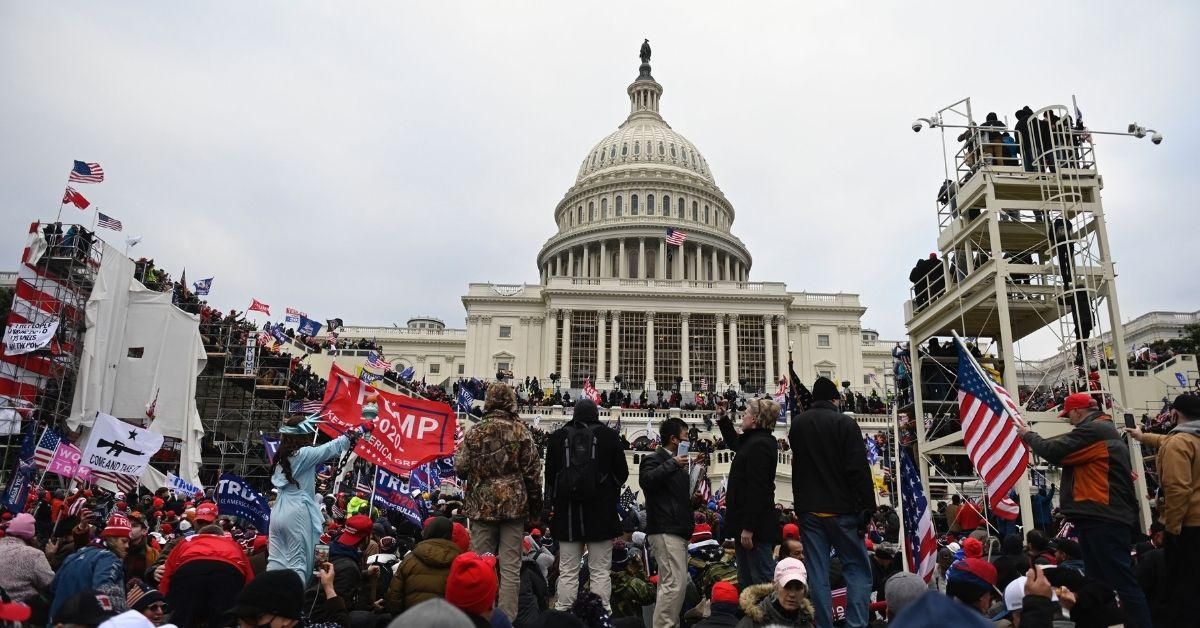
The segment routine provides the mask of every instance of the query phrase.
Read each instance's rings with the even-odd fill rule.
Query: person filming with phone
[[[690,501],[689,448],[687,425],[678,417],[671,417],[662,422],[659,429],[660,447],[652,454],[645,456],[640,464],[639,484],[645,496],[647,512],[647,538],[658,565],[659,582],[653,622],[653,628],[668,628],[680,625],[680,614],[683,605],[685,588],[689,575],[687,569],[687,547],[694,525]]]

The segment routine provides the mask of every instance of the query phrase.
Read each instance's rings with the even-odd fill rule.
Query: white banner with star
[[[163,435],[124,422],[110,415],[99,412],[91,430],[80,464],[93,469],[138,477],[142,475],[149,464],[151,457],[161,449],[164,441]]]

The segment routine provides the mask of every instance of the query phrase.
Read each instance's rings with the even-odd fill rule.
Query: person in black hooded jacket
[[[552,434],[548,440],[545,467],[546,504],[552,508],[549,518],[550,529],[559,543],[560,572],[558,577],[556,608],[561,611],[571,608],[578,588],[579,566],[585,544],[592,564],[607,565],[611,560],[613,539],[622,535],[618,504],[619,492],[630,474],[619,434],[598,422],[598,408],[591,399],[584,397],[575,403],[572,420]],[[567,457],[573,435],[591,433],[594,450],[596,485],[593,498],[575,502],[559,484],[560,475],[567,466]],[[590,590],[600,596],[605,606],[609,608],[611,591],[610,569],[591,569]]]
[[[830,549],[834,547],[841,558],[847,586],[847,625],[866,626],[872,576],[868,556],[862,539],[864,530],[875,508],[874,485],[860,428],[852,418],[841,413],[835,404],[840,397],[835,384],[827,378],[819,376],[812,389],[814,401],[809,409],[793,421],[788,435],[792,453],[792,483],[794,509],[798,515],[809,581],[810,597],[815,608],[815,625],[828,626],[832,621],[830,616],[832,605],[829,572]]]
[[[718,423],[723,439],[736,453],[728,475],[727,509],[723,528],[725,537],[735,539],[739,582],[741,587],[772,582],[775,564],[771,554],[774,545],[781,541],[781,527],[774,509],[774,494],[778,442],[772,433],[780,413],[779,405],[771,399],[754,399],[748,402],[741,420],[742,434],[738,434],[734,429],[731,419],[725,414],[723,401],[718,410]]]

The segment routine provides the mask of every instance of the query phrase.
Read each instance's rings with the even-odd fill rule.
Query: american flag
[[[98,218],[97,226],[110,229],[120,232],[123,228],[122,222],[117,219],[109,216],[101,212],[97,212]]]
[[[958,376],[958,392],[959,412],[967,453],[976,471],[984,480],[993,510],[1025,473],[1029,459],[1028,449],[1018,436],[1017,427],[1024,422],[1015,404],[1007,392],[988,378],[966,348],[961,338],[955,336],[959,359]]]
[[[321,412],[323,401],[319,400],[306,400],[304,401],[293,401],[289,403],[288,410],[290,414],[312,414]]]
[[[110,483],[115,486],[115,491],[130,493],[135,491],[140,481],[138,477],[95,469],[91,469],[91,477],[93,482],[104,481]]]
[[[44,431],[36,446],[34,453],[34,458],[37,468],[43,470],[47,468],[62,438],[60,434],[53,428],[48,427]]]
[[[87,163],[75,160],[69,176],[69,182],[86,183],[98,183],[104,181],[104,172],[99,163]]]
[[[907,449],[902,449],[900,454],[901,462],[901,490],[902,504],[908,548],[908,559],[910,571],[920,576],[928,583],[934,571],[937,548],[928,501],[923,489],[917,469]]]
[[[706,378],[701,378],[700,383],[700,390],[703,391],[707,391],[708,389],[708,382]]]
[[[360,470],[356,472],[355,492],[357,493],[370,494],[372,491],[372,487],[369,481],[369,473],[365,474]]]
[[[619,506],[621,510],[630,510],[636,507],[638,492],[633,491],[630,487],[626,485],[619,499]]]
[[[87,499],[81,494],[80,494],[72,500],[67,508],[67,515],[73,517],[78,516],[87,502]]]
[[[666,231],[666,243],[675,246],[682,246],[687,238],[687,234],[681,231],[669,228]]]
[[[600,394],[590,381],[590,377],[585,377],[583,388],[583,396],[591,400],[596,404],[600,404]]]
[[[1009,497],[1005,497],[998,502],[993,508],[993,512],[996,517],[1007,520],[1012,521],[1017,519],[1020,513],[1019,507],[1017,503]]]
[[[376,369],[387,370],[391,367],[390,363],[383,359],[382,355],[373,351],[368,353],[368,358],[366,364],[367,367]]]

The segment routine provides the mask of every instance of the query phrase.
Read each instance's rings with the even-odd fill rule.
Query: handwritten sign
[[[42,323],[29,323],[9,324],[5,329],[3,340],[5,347],[5,355],[18,355],[28,353],[48,346],[53,338],[59,324],[58,319]]]

